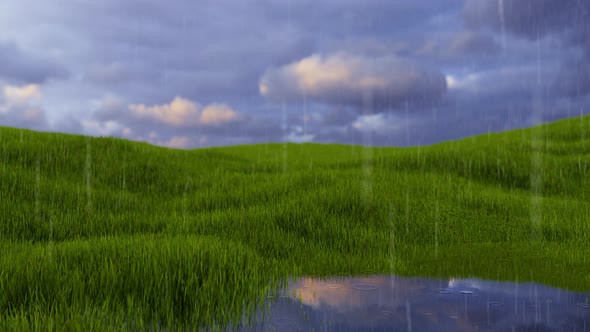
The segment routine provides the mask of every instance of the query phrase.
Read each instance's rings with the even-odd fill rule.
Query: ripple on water
[[[330,289],[338,289],[343,287],[343,285],[341,284],[328,284],[326,287]]]
[[[417,286],[415,287],[411,287],[407,288],[406,292],[407,294],[411,294],[413,296],[418,296],[424,292],[427,288],[424,286]]]
[[[380,314],[384,316],[389,317],[393,315],[393,312],[388,310],[382,310],[381,309]]]
[[[353,288],[360,291],[369,291],[378,289],[378,287],[376,285],[367,283],[358,283],[360,284],[355,284],[351,287]]]
[[[503,307],[505,304],[503,302],[496,301],[492,301],[488,302],[488,304],[490,307]]]
[[[577,303],[576,305],[581,308],[586,309],[590,309],[590,303]]]
[[[446,288],[441,288],[436,291],[440,294],[450,294],[454,292],[450,289]]]

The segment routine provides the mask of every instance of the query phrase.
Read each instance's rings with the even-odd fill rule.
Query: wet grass
[[[0,330],[65,330],[160,329],[182,330],[239,321],[244,310],[251,313],[269,288],[276,286],[289,275],[321,276],[385,273],[431,277],[467,277],[538,282],[579,291],[590,291],[590,117],[580,117],[522,130],[486,135],[426,147],[406,148],[367,148],[359,146],[309,144],[266,144],[183,151],[116,139],[45,133],[0,126]]]

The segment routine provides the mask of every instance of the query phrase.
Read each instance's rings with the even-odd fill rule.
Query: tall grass
[[[177,150],[111,138],[95,138],[0,127],[0,329],[26,330],[185,329],[239,322],[243,312],[252,312],[268,289],[279,285],[287,276],[377,273],[446,277],[461,276],[540,282],[576,290],[590,291],[590,142],[587,137],[590,117],[580,117],[517,131],[486,135],[424,147],[402,149],[320,144],[267,144],[191,150]]]

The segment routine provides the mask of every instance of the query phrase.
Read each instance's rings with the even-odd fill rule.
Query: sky
[[[99,0],[1,0],[0,5],[0,125],[38,130],[101,136],[113,136],[175,148],[193,148],[269,142],[307,142],[399,146],[426,145],[484,133],[519,128],[589,113],[590,97],[590,3],[585,0],[257,0]]]

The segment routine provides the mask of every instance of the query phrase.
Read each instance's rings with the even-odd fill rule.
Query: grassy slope
[[[539,282],[590,292],[590,139],[590,117],[581,117],[522,130],[486,135],[419,148],[366,148],[358,146],[306,144],[270,144],[191,150],[175,150],[110,138],[93,138],[0,127],[0,314],[5,327],[26,328],[28,324],[67,326],[77,329],[133,322],[137,327],[150,321],[211,323],[214,318],[223,323],[252,306],[268,287],[268,281],[294,274],[323,276],[333,274],[386,273],[445,277],[462,276]]]

